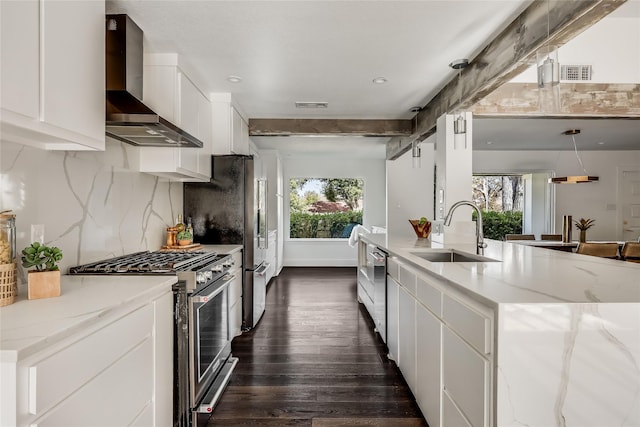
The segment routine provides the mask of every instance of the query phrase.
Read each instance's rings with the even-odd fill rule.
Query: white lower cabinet
[[[460,293],[445,281],[404,263],[401,258],[390,258],[392,267],[387,276],[387,343],[391,357],[396,361],[420,408],[431,427],[488,427],[492,425],[492,378],[494,345],[493,332],[494,313],[492,309]]]
[[[386,285],[387,291],[386,301],[387,319],[387,345],[389,353],[389,358],[399,363],[399,350],[398,346],[399,332],[399,284],[391,276],[387,275],[387,281]]]
[[[232,339],[237,336],[241,335],[242,319],[242,286],[243,276],[242,251],[238,251],[231,255],[234,261],[234,269],[230,272],[234,277],[233,281],[230,284],[228,293],[229,315],[229,328],[230,338]]]
[[[454,402],[472,427],[489,427],[490,379],[491,369],[490,362],[478,353],[447,327],[443,327],[442,355],[443,353],[442,374],[443,389],[450,398]],[[443,416],[443,426],[452,425],[447,418]]]
[[[416,348],[417,360],[416,367],[417,383],[415,393],[416,400],[430,426],[441,426],[441,395],[442,383],[441,379],[442,325],[439,319],[423,306],[419,302],[416,306]]]
[[[415,298],[402,287],[399,287],[399,337],[398,341],[399,349],[399,361],[398,365],[406,382],[415,393],[417,381],[416,368],[416,319],[415,315],[416,311],[416,307]]]
[[[443,421],[441,425],[444,427],[472,427],[465,418],[460,411],[453,402],[445,390],[442,394],[442,409],[443,415],[442,417]]]
[[[173,294],[169,291],[153,301],[102,321],[87,330],[83,330],[56,344],[17,362],[15,387],[16,405],[16,426],[54,427],[86,425],[89,419],[92,426],[138,425],[153,426],[166,426],[172,423],[173,351]]]

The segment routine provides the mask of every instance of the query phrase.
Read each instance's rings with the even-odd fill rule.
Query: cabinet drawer
[[[472,427],[464,417],[459,410],[452,401],[446,391],[443,392],[443,396],[442,403],[443,401],[442,410],[443,426],[448,427]]]
[[[86,384],[102,371],[129,352],[143,341],[152,335],[154,315],[153,306],[149,304],[139,309],[81,340],[73,343],[62,350],[28,367],[29,385],[29,410],[31,414],[39,415],[68,396],[76,390]],[[152,367],[153,354],[150,354],[147,364]]]
[[[489,427],[490,390],[491,380],[490,374],[491,370],[490,363],[463,341],[447,327],[443,327],[443,365],[442,369],[444,394],[448,395],[468,420],[473,427]],[[445,416],[444,425],[448,426]]]
[[[414,296],[416,292],[416,274],[414,270],[402,264],[399,264],[399,280],[400,285],[409,291]]]
[[[363,285],[363,283],[358,283],[357,293],[359,299],[365,306],[369,314],[373,318],[374,316],[374,307],[372,298]],[[369,282],[364,282],[367,283]]]
[[[418,301],[423,304],[433,313],[442,318],[442,292],[437,288],[431,284],[431,279],[421,275],[417,277],[417,283],[416,296]]]
[[[453,298],[445,294],[443,297],[443,302],[442,317],[447,325],[457,332],[460,336],[474,347],[480,352],[489,355],[492,351],[492,323],[491,318],[473,309]]]
[[[113,426],[130,426],[153,405],[153,342],[152,337],[147,337],[142,343],[112,365],[82,386],[80,392],[71,395],[52,410],[31,424],[32,427],[56,427],[95,423],[94,425]],[[61,371],[63,377],[68,375],[70,370]],[[135,424],[140,425],[141,420]]]

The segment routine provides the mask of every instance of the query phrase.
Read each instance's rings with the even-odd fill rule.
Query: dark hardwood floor
[[[427,426],[407,385],[394,364],[387,359],[385,346],[373,332],[372,320],[356,300],[356,268],[285,268],[279,276],[271,281],[268,289],[266,310],[262,320],[254,330],[234,339],[231,351],[239,360],[228,387],[214,411],[208,426],[310,426],[315,427],[338,426]]]

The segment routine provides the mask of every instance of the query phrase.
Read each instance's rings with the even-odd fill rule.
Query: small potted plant
[[[179,246],[185,246],[191,244],[193,241],[193,236],[191,232],[187,230],[182,230],[184,231],[180,231],[177,235],[177,242]]]
[[[63,257],[62,251],[56,247],[50,247],[38,242],[34,242],[30,245],[22,250],[22,266],[27,269],[35,267],[35,270],[28,271],[28,298],[33,299],[53,297],[60,295],[60,272],[57,264]]]
[[[584,243],[586,242],[586,230],[590,228],[594,225],[595,221],[596,220],[590,219],[586,219],[582,218],[578,221],[573,221],[576,226],[580,231],[579,242]]]

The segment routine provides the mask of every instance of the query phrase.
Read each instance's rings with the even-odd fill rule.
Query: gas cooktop
[[[69,274],[89,274],[93,275],[110,274],[174,274],[181,271],[197,271],[200,269],[217,263],[229,256],[225,255],[219,255],[215,252],[202,251],[180,252],[143,251],[69,268]]]

